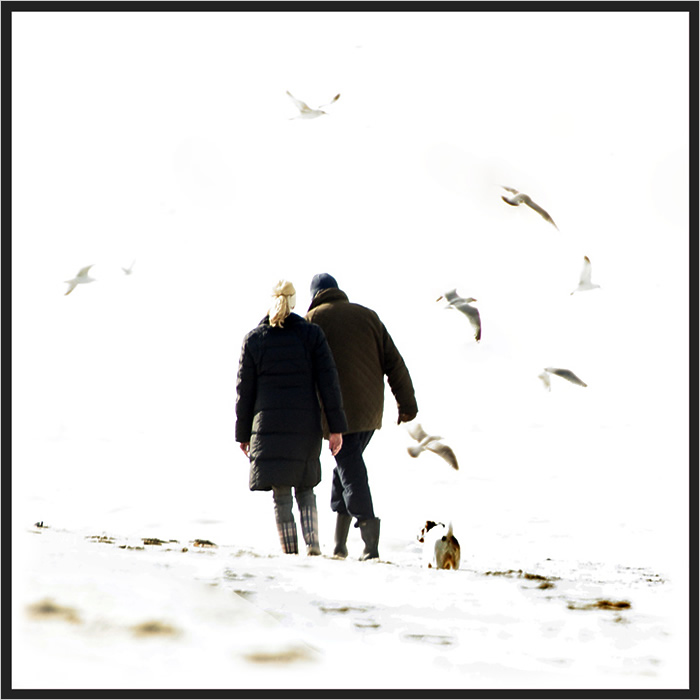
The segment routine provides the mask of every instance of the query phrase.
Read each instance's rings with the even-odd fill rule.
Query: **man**
[[[384,404],[384,376],[386,376],[398,407],[398,423],[412,421],[418,413],[412,381],[403,359],[377,313],[370,309],[351,302],[332,276],[326,273],[314,275],[310,288],[312,301],[305,319],[322,327],[336,363],[349,431],[343,435],[342,449],[336,454],[331,495],[331,509],[337,513],[334,556],[346,558],[348,553],[346,544],[350,525],[354,516],[365,546],[361,560],[378,558],[380,519],[375,516],[363,454],[375,430],[381,429]],[[324,434],[329,433],[324,421]]]

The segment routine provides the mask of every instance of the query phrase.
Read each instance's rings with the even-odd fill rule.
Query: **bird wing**
[[[538,213],[547,221],[553,225],[558,229],[555,223],[549,214],[541,207],[537,204],[530,198],[526,196],[522,201],[526,204],[532,209]]]
[[[456,288],[446,292],[439,297],[437,301],[441,300],[443,298],[450,304],[455,301],[461,298],[457,293]]]
[[[415,440],[419,442],[423,441],[428,436],[426,432],[422,428],[421,424],[416,424],[408,429],[408,434]]]
[[[461,299],[450,304],[451,308],[455,308],[467,316],[473,327],[475,332],[475,337],[478,342],[481,338],[481,325],[480,314],[478,310],[465,301]]]
[[[67,295],[71,293],[75,288],[77,286],[77,282],[74,280],[69,280],[65,282],[70,285],[68,289],[65,293],[65,295]]]
[[[437,442],[432,442],[426,445],[426,449],[437,454],[450,464],[453,469],[458,470],[459,468],[455,454],[451,448],[443,443],[435,441]]]
[[[587,385],[571,371],[567,369],[550,368],[546,368],[546,371],[552,374],[554,374],[570,382],[581,386],[586,387]]]
[[[78,278],[82,278],[87,277],[88,273],[88,272],[93,265],[89,265],[80,269],[80,270],[77,275]]]
[[[518,194],[518,190],[515,189],[507,186],[502,186],[502,188],[514,194]]]
[[[312,111],[306,103],[296,98],[287,90],[286,93],[292,100],[298,109],[303,113]]]
[[[338,93],[330,102],[322,105],[320,105],[318,109],[320,109],[323,107],[328,106],[332,104],[338,100],[340,96],[340,93]]]
[[[584,265],[581,273],[580,282],[581,285],[589,285],[591,282],[591,274],[592,270],[591,263],[588,257],[584,255]]]
[[[538,376],[542,381],[547,391],[551,391],[551,383],[549,375],[547,371],[545,371],[538,375]]]

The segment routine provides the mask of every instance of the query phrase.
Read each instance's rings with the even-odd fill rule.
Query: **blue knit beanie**
[[[314,276],[311,282],[310,289],[311,298],[313,299],[317,293],[325,289],[332,288],[338,288],[338,285],[334,277],[327,273],[319,273]]]

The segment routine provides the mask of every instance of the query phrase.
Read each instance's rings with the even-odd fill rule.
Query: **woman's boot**
[[[290,521],[277,522],[277,526],[283,551],[287,554],[298,554],[298,541],[296,524],[294,520]]]
[[[318,521],[315,497],[312,503],[300,506],[300,511],[302,531],[304,540],[307,546],[307,555],[312,556],[316,556],[321,554],[318,533]]]
[[[296,524],[294,520],[293,509],[293,501],[290,487],[272,486],[273,495],[275,519],[283,551],[288,554],[298,554],[298,541]]]
[[[378,548],[378,544],[380,528],[380,519],[375,517],[357,523],[360,529],[361,536],[365,544],[365,548],[360,560],[379,558]]]
[[[352,518],[348,513],[337,513],[336,527],[334,540],[335,540],[334,556],[340,558],[346,558],[348,554],[347,545],[347,539]]]

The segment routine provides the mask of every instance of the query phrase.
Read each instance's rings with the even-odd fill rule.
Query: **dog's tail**
[[[445,537],[447,541],[452,542],[455,547],[459,548],[460,546],[459,542],[453,533],[452,523],[450,522],[448,526],[448,529]],[[458,569],[458,566],[454,567]]]

